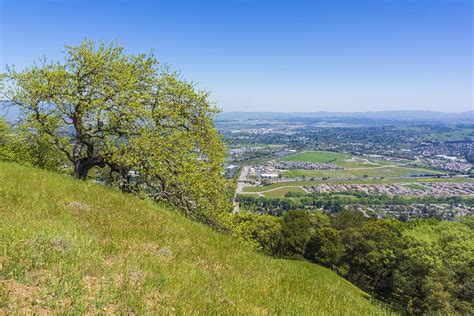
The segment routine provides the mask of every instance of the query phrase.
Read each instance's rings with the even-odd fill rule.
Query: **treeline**
[[[380,195],[369,195],[363,192],[320,193],[307,193],[289,192],[282,198],[274,198],[258,197],[247,195],[239,195],[236,200],[240,205],[242,209],[263,214],[267,214],[281,216],[287,211],[301,209],[323,209],[330,212],[339,212],[346,206],[350,205],[354,206],[361,205],[388,205],[401,206],[413,204],[438,204],[443,203],[453,205],[457,204],[474,205],[474,198],[465,198],[458,196],[420,196],[416,197]]]
[[[375,220],[364,217],[362,213],[343,211],[329,216],[321,212],[311,212],[297,210],[288,212],[282,217],[278,217],[248,213],[240,213],[234,216],[233,223],[234,231],[267,253],[277,257],[307,260],[330,268],[368,292],[392,306],[396,310],[403,310],[411,314],[447,313],[474,314],[474,219],[468,216],[458,223],[432,220],[418,220],[406,223],[395,220]]]

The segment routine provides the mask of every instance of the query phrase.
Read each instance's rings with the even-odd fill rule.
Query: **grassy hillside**
[[[276,314],[380,314],[384,312],[369,301],[367,296],[353,285],[326,269],[310,263],[274,259],[258,253],[233,238],[215,232],[176,213],[132,196],[123,194],[96,184],[79,182],[69,177],[0,162],[0,313],[85,312],[93,313],[136,312],[173,313]]]

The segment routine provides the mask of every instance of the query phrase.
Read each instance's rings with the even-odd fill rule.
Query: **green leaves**
[[[394,277],[394,283],[398,293],[403,300],[410,302],[409,307],[411,313],[430,312],[453,313],[456,311],[465,314],[472,314],[474,310],[472,305],[474,275],[474,233],[469,227],[458,223],[441,222],[435,225],[419,223],[413,228],[403,232],[403,248],[400,255],[402,259],[400,264],[397,268]]]
[[[306,245],[311,237],[312,231],[312,227],[311,218],[306,210],[296,210],[285,213],[282,223],[282,232],[280,242],[280,249],[281,255],[298,258],[302,258],[304,254]]]
[[[158,200],[164,200],[179,208],[192,217],[210,223],[215,223],[218,213],[231,207],[225,195],[228,184],[222,176],[222,169],[225,147],[214,127],[214,116],[218,111],[208,103],[208,92],[196,90],[193,84],[185,81],[178,74],[159,67],[156,58],[150,54],[127,55],[123,46],[113,43],[95,45],[91,40],[85,40],[78,46],[66,46],[64,62],[57,63],[42,62],[22,71],[10,70],[6,75],[4,94],[22,109],[22,120],[28,123],[30,135],[38,135],[56,148],[56,154],[70,161],[74,177],[85,179],[93,167],[106,169],[108,181],[126,192],[145,192]]]

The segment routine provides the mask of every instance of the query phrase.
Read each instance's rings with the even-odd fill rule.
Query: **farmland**
[[[305,161],[321,163],[326,163],[333,162],[339,160],[350,159],[351,156],[347,154],[335,152],[315,151],[313,152],[306,152],[300,153],[286,157],[284,160],[291,161]]]
[[[289,192],[305,193],[305,191],[300,187],[280,187],[282,188],[278,188],[264,192],[263,195],[266,197],[279,197],[283,196]]]
[[[317,169],[289,169],[282,172],[282,178],[302,178],[306,179],[311,178],[330,178],[341,179],[377,177],[404,177],[426,175],[446,174],[446,172],[434,169],[414,167],[406,165],[407,161],[391,161],[362,157],[358,157],[343,153],[319,151],[304,152],[286,157],[282,160],[289,161],[298,161],[314,163],[331,163],[336,169],[325,170]]]

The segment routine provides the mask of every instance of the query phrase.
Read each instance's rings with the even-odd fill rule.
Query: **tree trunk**
[[[104,167],[106,165],[101,161],[103,160],[93,157],[89,157],[85,158],[81,158],[77,160],[74,164],[74,167],[73,176],[78,179],[85,180],[87,177],[89,170],[96,166]]]
[[[110,168],[112,173],[114,172],[118,174],[119,177],[118,184],[119,189],[124,193],[130,193],[137,192],[137,188],[133,186],[131,180],[132,180],[132,176],[130,174],[131,168],[126,166],[108,162],[107,164]]]
[[[123,193],[132,193],[133,191],[133,189],[130,182],[131,178],[131,177],[129,174],[129,170],[124,168],[120,170],[120,179],[121,177],[120,184],[120,188]]]
[[[91,169],[86,165],[88,164],[81,162],[83,161],[77,161],[75,164],[74,168],[73,175],[75,178],[83,180],[86,179],[88,172]]]

